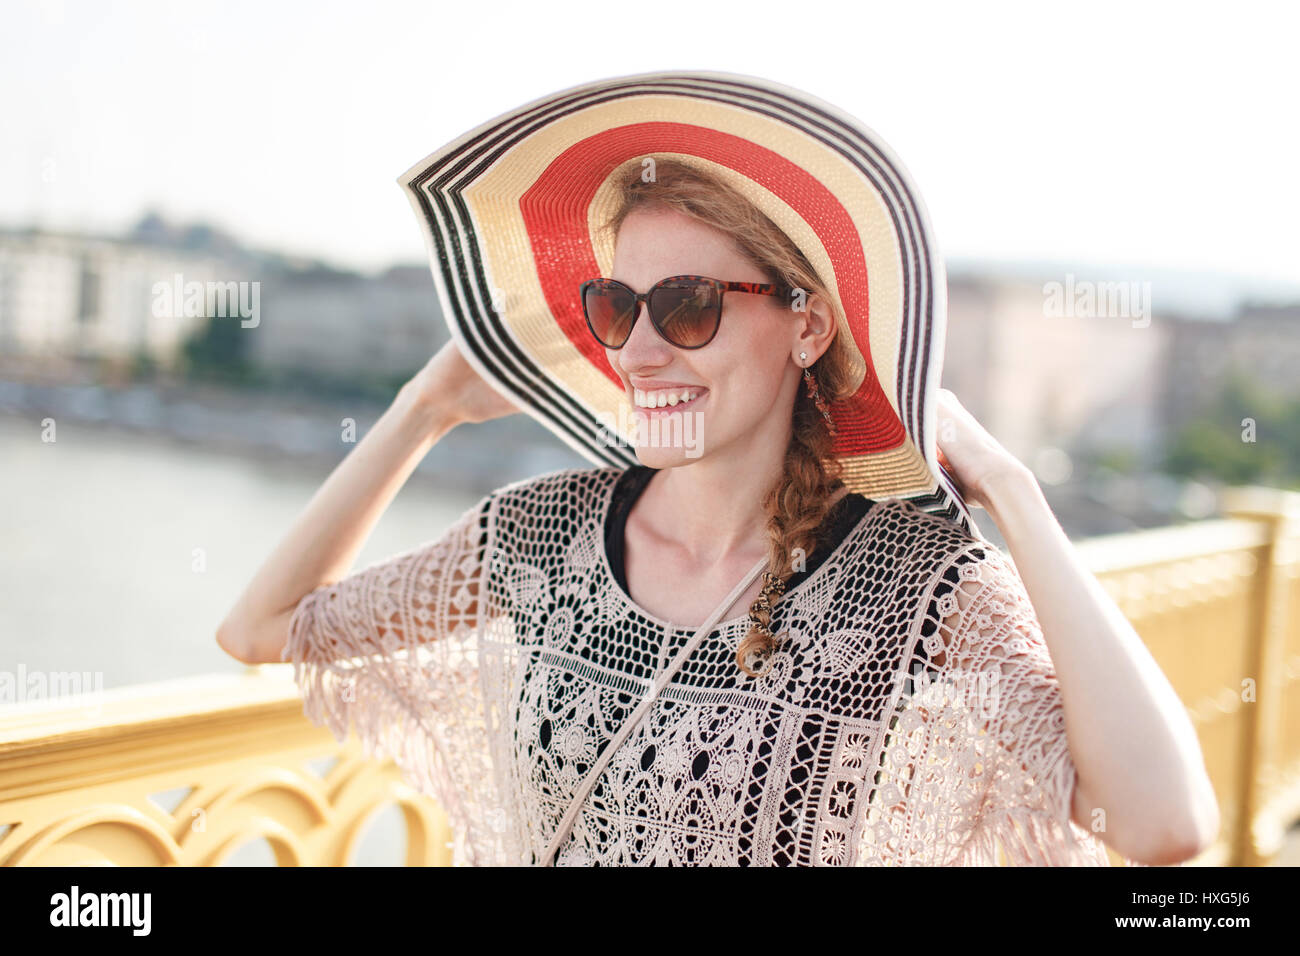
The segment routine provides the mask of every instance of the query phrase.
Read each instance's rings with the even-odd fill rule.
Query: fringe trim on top
[[[987,817],[978,824],[966,842],[955,865],[1064,866],[1112,866],[1105,844],[1070,821],[1065,825],[1048,813],[1023,807],[1014,807],[990,811]],[[1137,865],[1128,860],[1125,865]]]

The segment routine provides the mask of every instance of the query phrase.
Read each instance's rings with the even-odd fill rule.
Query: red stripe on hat
[[[836,280],[849,328],[866,361],[866,375],[856,395],[836,407],[835,455],[848,455],[896,448],[905,440],[905,430],[883,392],[870,356],[868,277],[862,242],[850,216],[831,192],[810,173],[778,153],[743,138],[704,127],[680,123],[650,122],[630,124],[607,130],[573,144],[554,159],[520,199],[520,208],[528,233],[544,297],[561,330],[584,357],[622,388],[621,381],[587,328],[577,292],[582,281],[599,275],[586,215],[596,192],[616,167],[631,158],[661,151],[695,156],[726,166],[759,183],[791,207],[815,231],[836,268]]]

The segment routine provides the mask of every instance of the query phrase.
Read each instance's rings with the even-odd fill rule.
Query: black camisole
[[[628,593],[625,570],[624,541],[626,523],[631,510],[657,470],[640,465],[632,465],[619,478],[613,490],[610,512],[607,516],[604,531],[605,544],[610,566],[619,585]],[[875,502],[859,494],[850,492],[834,504],[828,512],[820,531],[819,543],[805,563],[805,570],[794,573],[786,582],[786,591],[796,586],[816,570],[866,514]]]

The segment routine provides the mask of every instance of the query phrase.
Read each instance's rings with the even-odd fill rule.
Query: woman
[[[343,738],[351,722],[370,752],[393,755],[410,780],[446,808],[457,832],[457,860],[479,864],[916,865],[1019,864],[1106,865],[1105,843],[1131,864],[1173,864],[1200,853],[1217,830],[1217,810],[1193,730],[1176,695],[1122,615],[1075,557],[1031,475],[942,390],[940,415],[953,426],[940,452],[961,499],[986,508],[1006,537],[1016,565],[962,523],[903,498],[863,495],[844,481],[849,414],[834,415],[864,390],[853,360],[866,348],[801,245],[725,175],[662,155],[647,164],[621,153],[604,194],[611,214],[594,228],[611,240],[611,269],[570,289],[633,417],[637,465],[566,470],[499,489],[469,509],[442,538],[348,575],[355,553],[418,461],[451,428],[517,411],[464,357],[476,352],[463,335],[436,354],[326,482],[223,623],[219,643],[242,661],[293,660],[309,716]]]

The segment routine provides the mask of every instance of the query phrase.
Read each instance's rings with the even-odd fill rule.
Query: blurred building
[[[166,366],[175,360],[185,338],[202,326],[203,318],[180,315],[157,316],[153,307],[155,284],[180,274],[186,279],[205,283],[225,276],[222,261],[200,251],[161,247],[128,239],[28,229],[0,231],[0,352],[30,357],[127,359],[143,352]]]
[[[316,261],[250,251],[225,234],[205,225],[175,227],[151,213],[126,236],[118,237],[29,229],[0,231],[0,354],[39,359],[130,359],[144,355],[166,368],[178,364],[185,341],[203,330],[210,321],[238,322],[247,340],[240,352],[247,361],[265,369],[292,369],[335,377],[396,375],[415,371],[448,339],[427,265],[395,267],[375,277],[336,269]],[[191,308],[189,289],[203,287],[203,308]],[[244,317],[255,300],[256,320]]]
[[[949,275],[948,322],[942,387],[952,390],[965,407],[1020,460],[1030,463],[1042,449],[1062,447],[1071,454],[1090,449],[1127,449],[1141,462],[1150,463],[1165,427],[1161,417],[1161,397],[1166,385],[1163,356],[1172,333],[1159,315],[1138,319],[1131,315],[1057,314],[1048,306],[1045,281],[956,272]]]
[[[428,266],[396,266],[375,277],[327,269],[278,271],[264,282],[262,294],[263,320],[250,341],[249,359],[260,366],[312,370],[336,376],[355,374],[390,376],[416,371],[450,338],[439,308]]]

